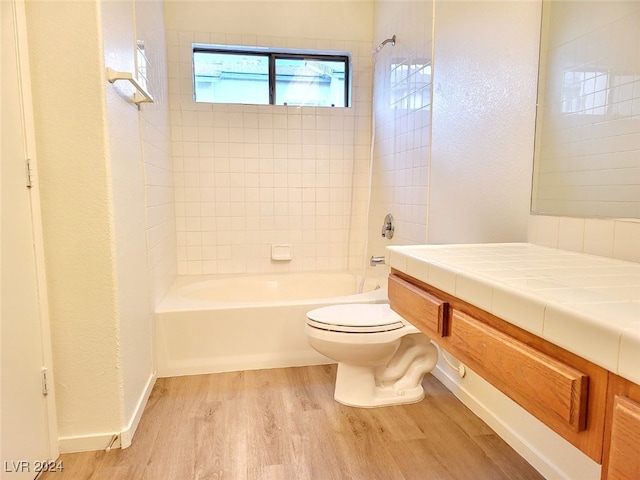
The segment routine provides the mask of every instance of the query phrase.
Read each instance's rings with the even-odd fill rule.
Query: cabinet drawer
[[[615,396],[614,400],[611,433],[607,479],[635,479],[640,478],[640,404],[624,396]]]
[[[418,328],[424,331],[425,329],[438,336],[443,337],[448,335],[448,303],[428,293],[416,286],[394,275],[390,275],[388,283],[388,294],[391,306],[396,312]]]
[[[504,393],[549,426],[580,432],[586,428],[588,387],[588,375],[533,348],[528,345],[485,324],[462,312],[454,310],[452,317],[450,344],[461,360],[469,365]]]

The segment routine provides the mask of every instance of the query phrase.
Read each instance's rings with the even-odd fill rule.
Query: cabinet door
[[[606,478],[612,480],[635,480],[640,478],[640,404],[624,396],[615,395],[614,400],[609,453],[609,464]]]

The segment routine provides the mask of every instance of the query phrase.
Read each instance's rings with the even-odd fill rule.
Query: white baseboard
[[[192,359],[168,362],[163,359],[158,360],[158,376],[161,378],[179,376],[197,375],[238,371],[307,366],[331,363],[335,362],[310,349],[298,352],[288,352],[273,354],[244,355],[223,357],[214,357],[207,359]]]
[[[60,453],[74,453],[90,451],[103,450],[110,446],[111,449],[118,448],[125,448],[131,445],[131,442],[147,403],[156,380],[157,376],[156,371],[150,376],[138,401],[136,407],[130,420],[126,426],[122,431],[118,432],[99,433],[86,435],[67,437],[59,437],[58,442]]]
[[[114,436],[117,437],[113,444],[112,448],[116,448],[120,446],[120,441],[119,432],[114,432],[110,433],[102,433],[87,435],[68,437],[59,437],[58,444],[60,453],[76,453],[90,451],[104,450],[110,445],[113,440]]]
[[[570,480],[578,478],[582,480],[599,480],[602,467],[543,424],[476,374],[467,368],[467,377],[460,379],[454,371],[446,366],[439,364],[431,373],[476,415],[480,418],[520,455],[548,480]]]
[[[126,428],[120,433],[120,448],[126,448],[130,446],[134,435],[154,386],[157,378],[157,372],[153,372],[149,378],[140,398],[139,399],[133,415]]]

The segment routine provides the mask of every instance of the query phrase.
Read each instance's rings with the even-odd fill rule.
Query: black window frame
[[[200,45],[196,46],[194,45],[192,49],[193,76],[194,88],[194,100],[198,103],[211,103],[209,102],[200,102],[196,101],[195,80],[196,82],[194,53],[211,53],[239,55],[256,56],[268,59],[268,77],[269,105],[276,106],[276,79],[275,64],[277,59],[287,59],[315,61],[331,61],[344,62],[345,68],[344,91],[344,107],[326,106],[326,108],[347,108],[351,107],[350,89],[351,81],[351,60],[348,54],[309,52],[303,50],[289,51],[264,49],[238,48],[223,48],[216,46],[209,47]],[[318,108],[325,108],[325,106],[321,106]]]

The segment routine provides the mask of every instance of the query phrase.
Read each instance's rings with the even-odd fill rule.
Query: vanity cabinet
[[[607,405],[602,476],[602,480],[635,479],[640,479],[640,386],[611,373]]]
[[[449,352],[490,383],[597,462],[602,463],[603,441],[609,372],[604,369],[510,323],[393,268],[388,283],[391,308],[408,320],[445,350]]]

